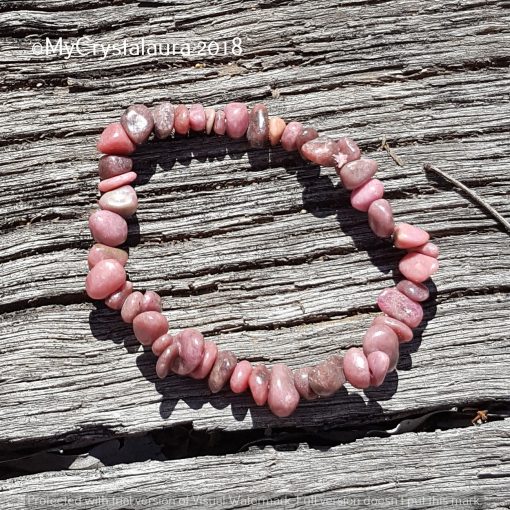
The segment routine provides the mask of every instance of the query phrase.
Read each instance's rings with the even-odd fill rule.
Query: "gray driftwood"
[[[0,189],[0,347],[3,364],[0,391],[0,443],[8,450],[89,445],[113,436],[134,435],[189,422],[199,430],[247,430],[253,427],[358,427],[459,405],[510,404],[510,387],[510,239],[494,219],[449,185],[422,172],[427,161],[450,173],[508,218],[510,214],[509,13],[503,2],[402,0],[345,2],[206,2],[114,2],[99,0],[18,0],[0,4]],[[329,136],[353,135],[368,156],[376,158],[398,220],[424,225],[441,248],[441,270],[431,285],[433,298],[426,305],[426,318],[412,343],[404,347],[398,369],[379,390],[364,393],[347,389],[334,398],[303,405],[293,417],[279,421],[264,408],[255,408],[247,396],[209,395],[205,384],[175,377],[156,381],[153,355],[143,352],[117,315],[89,301],[83,293],[87,250],[92,243],[86,221],[97,197],[97,136],[106,123],[117,120],[126,106],[135,101],[153,105],[168,99],[175,102],[198,102],[219,107],[232,99],[267,103],[271,113],[312,124]],[[372,236],[363,214],[353,212],[333,170],[312,167],[282,150],[252,151],[243,143],[193,136],[184,142],[158,142],[138,154],[140,209],[130,231],[129,276],[137,288],[159,291],[172,329],[195,326],[220,344],[253,361],[286,362],[296,368],[358,343],[376,311],[377,293],[393,283],[400,253]],[[417,494],[476,482],[477,490],[499,492],[492,500],[497,507],[508,495],[496,490],[508,474],[493,474],[499,459],[508,460],[508,427],[470,430],[384,440],[371,438],[324,453],[305,449],[290,453],[256,452],[219,459],[186,460],[111,468],[98,473],[25,477],[5,485],[12,495],[48,483],[73,488],[97,478],[97,490],[122,491],[123,479],[135,479],[158,493],[169,469],[181,472],[180,484],[211,476],[218,461],[228,477],[243,465],[261,488],[274,469],[282,479],[268,486],[280,494],[289,483],[291,493],[359,493],[351,467],[358,463],[376,492],[392,495],[404,485]],[[96,42],[136,41],[144,35],[153,42],[243,39],[242,57],[119,57],[106,59],[31,55],[31,44],[47,37],[71,42],[84,34]],[[306,462],[325,469],[323,483],[305,477]],[[430,460],[433,474],[406,478],[405,473]],[[458,455],[463,471],[446,470],[445,461]],[[212,488],[220,493],[226,483],[216,480]],[[394,458],[410,465],[390,468]],[[408,448],[416,452],[412,459],[402,454]]]

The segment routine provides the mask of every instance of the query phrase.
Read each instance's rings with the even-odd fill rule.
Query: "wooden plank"
[[[301,446],[295,451],[278,451],[268,446],[263,450],[254,449],[237,455],[201,457],[171,461],[152,461],[103,467],[98,469],[52,472],[0,481],[0,496],[5,510],[12,510],[36,506],[40,508],[74,508],[77,503],[84,509],[121,508],[266,508],[270,505],[274,508],[399,508],[442,509],[452,507],[471,509],[509,508],[510,494],[508,455],[510,451],[510,425],[507,420],[464,430],[453,430],[395,436],[388,438],[366,438],[322,451]]]

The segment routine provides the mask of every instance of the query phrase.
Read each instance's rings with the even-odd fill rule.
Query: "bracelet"
[[[413,340],[413,331],[423,319],[422,302],[429,298],[429,289],[422,283],[438,270],[438,246],[429,241],[429,234],[421,228],[407,223],[394,224],[392,208],[384,196],[384,184],[374,177],[378,167],[376,161],[361,157],[361,151],[354,141],[346,137],[335,140],[320,136],[314,128],[304,126],[299,122],[285,122],[281,117],[269,117],[265,104],[255,104],[250,111],[244,103],[235,102],[227,104],[223,109],[205,108],[200,104],[174,106],[167,101],[151,109],[141,104],[132,105],[126,109],[118,123],[109,124],[100,135],[97,147],[103,155],[99,161],[99,209],[89,217],[89,227],[95,242],[88,254],[89,271],[85,285],[88,296],[95,300],[104,300],[107,307],[119,311],[123,321],[132,324],[135,337],[143,346],[150,346],[157,357],[156,370],[158,378],[165,378],[170,373],[207,380],[211,393],[217,393],[228,384],[235,394],[250,390],[254,401],[259,406],[267,404],[272,412],[279,417],[289,416],[296,408],[301,398],[308,400],[331,396],[347,381],[354,387],[362,389],[380,386],[389,372],[395,370],[399,356],[399,344]],[[125,268],[129,254],[119,247],[127,241],[128,232],[127,219],[137,211],[138,199],[132,184],[137,178],[130,155],[154,133],[156,138],[165,139],[173,134],[186,135],[191,131],[226,136],[235,139],[246,137],[251,147],[275,146],[279,144],[287,151],[298,151],[303,159],[322,166],[334,167],[344,188],[351,191],[350,200],[355,209],[367,213],[369,226],[378,238],[392,238],[395,247],[406,251],[398,266],[404,278],[394,287],[383,290],[377,298],[377,304],[383,314],[375,318],[363,337],[362,348],[351,347],[341,356],[335,354],[314,366],[291,370],[286,364],[276,364],[269,368],[263,362],[254,366],[247,360],[239,360],[233,352],[219,350],[215,342],[205,339],[197,329],[187,328],[172,336],[166,317],[162,314],[161,297],[154,291],[133,291],[133,284],[127,280]]]

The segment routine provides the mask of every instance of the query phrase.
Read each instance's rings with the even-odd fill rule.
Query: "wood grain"
[[[6,449],[88,444],[116,435],[132,435],[191,421],[197,429],[243,430],[251,427],[361,425],[459,404],[509,401],[509,240],[494,220],[449,185],[425,176],[421,166],[428,161],[451,173],[508,218],[509,214],[509,12],[497,1],[445,1],[426,4],[416,0],[332,2],[234,2],[205,6],[200,2],[112,2],[100,0],[33,0],[5,2],[0,6],[0,177],[0,348],[4,362],[0,392],[0,441]],[[153,355],[141,353],[127,327],[112,313],[88,301],[83,294],[86,252],[91,243],[86,221],[96,199],[97,168],[96,137],[105,124],[118,119],[124,107],[136,100],[151,105],[164,100],[220,106],[232,99],[267,103],[272,114],[308,122],[330,136],[349,134],[358,140],[367,155],[376,158],[397,218],[425,226],[440,246],[442,268],[431,286],[434,298],[426,307],[426,319],[413,343],[403,349],[399,369],[380,390],[361,393],[347,390],[332,399],[305,405],[289,420],[279,421],[263,409],[254,408],[248,397],[209,396],[203,384],[174,377],[156,382]],[[250,150],[245,143],[193,136],[185,140],[154,143],[136,155],[140,209],[130,231],[129,276],[138,288],[159,290],[173,330],[193,325],[246,358],[301,366],[358,343],[375,312],[377,292],[393,283],[400,253],[371,235],[364,215],[353,212],[333,170],[307,166],[294,154]],[[61,37],[70,42],[86,34],[99,43],[150,37],[153,42],[244,39],[242,57],[118,57],[113,59],[41,57],[29,53],[34,41]],[[405,164],[400,168],[387,152],[377,149],[385,138]]]

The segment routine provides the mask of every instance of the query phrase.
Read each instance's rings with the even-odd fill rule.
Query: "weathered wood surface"
[[[0,482],[5,510],[25,508],[78,508],[64,500],[80,502],[79,508],[88,509],[105,508],[316,508],[451,508],[482,509],[508,508],[510,504],[510,465],[504,451],[510,449],[510,428],[506,420],[477,428],[404,435],[383,439],[371,438],[325,450],[310,450],[303,446],[295,451],[277,451],[269,447],[262,451],[256,448],[232,457],[200,457],[193,460],[151,461],[88,470],[55,472],[17,478]]]
[[[132,435],[191,421],[196,429],[240,430],[272,426],[356,426],[463,404],[510,402],[510,298],[510,240],[493,219],[447,184],[423,174],[422,163],[433,162],[467,185],[506,217],[510,216],[509,77],[510,11],[497,1],[429,2],[406,0],[343,2],[232,2],[205,7],[203,2],[166,3],[162,1],[117,4],[101,0],[28,0],[0,4],[0,187],[0,347],[3,363],[0,391],[0,442],[5,449],[83,446],[116,435]],[[379,391],[342,393],[333,399],[303,405],[293,417],[280,421],[245,398],[224,393],[211,397],[202,383],[171,377],[163,382],[155,380],[153,355],[143,352],[115,314],[89,302],[83,294],[87,250],[91,243],[86,221],[96,198],[96,135],[132,101],[156,104],[163,100],[220,106],[231,99],[268,102],[271,113],[308,122],[329,135],[351,134],[381,166],[381,175],[399,220],[413,221],[429,229],[441,248],[442,271],[434,278],[433,299],[426,305],[426,319],[413,343],[403,349],[399,369]],[[392,283],[399,253],[370,235],[365,216],[352,211],[333,171],[309,167],[292,154],[248,150],[246,144],[192,136],[187,142],[157,142],[136,157],[140,172],[138,225],[131,228],[129,274],[136,286],[160,291],[173,330],[193,325],[250,360],[286,361],[294,368],[358,343],[373,315],[378,291]],[[38,57],[29,53],[33,42],[45,37],[71,39],[88,34],[95,42],[134,41],[145,35],[153,41],[220,40],[243,37],[242,57],[116,57],[111,59]],[[490,445],[500,440],[495,428],[481,436],[459,430],[458,439]],[[307,458],[320,466],[323,458],[320,452],[302,451],[282,455],[296,466]],[[379,146],[384,136],[405,164],[401,167]],[[273,453],[265,452],[255,461],[262,471],[271,465]],[[454,431],[427,436],[446,446]],[[215,465],[209,459],[178,464],[189,467]],[[477,450],[469,455],[470,474],[476,473]],[[113,477],[130,475],[132,466],[113,471]],[[167,467],[150,464],[147,474]],[[483,478],[482,489],[499,481]],[[375,450],[388,447],[385,441],[378,440]],[[433,482],[447,488],[447,478]],[[437,466],[445,460],[438,449]],[[234,456],[220,462],[237,464]]]

